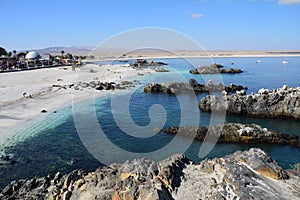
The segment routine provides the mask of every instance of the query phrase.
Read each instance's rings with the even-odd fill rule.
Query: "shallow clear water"
[[[94,146],[103,158],[104,163],[94,158],[92,154],[86,149],[81,140],[82,135],[78,131],[74,124],[73,111],[71,107],[67,107],[50,114],[46,119],[23,130],[21,134],[15,138],[15,145],[5,149],[6,153],[12,154],[16,163],[12,165],[0,165],[0,188],[12,180],[52,174],[58,171],[65,173],[76,169],[93,170],[103,164],[107,164],[107,159],[111,162],[118,162],[128,159],[125,154],[114,155],[115,149],[105,145]],[[143,86],[152,82],[163,82],[168,81],[187,82],[191,77],[202,83],[207,79],[221,80],[211,75],[193,75],[187,72],[193,66],[183,59],[165,59],[161,61],[169,63],[167,67],[173,71],[166,73],[159,73],[155,75],[140,77],[140,84],[134,89],[128,104],[131,119],[137,126],[146,126],[152,123],[157,124],[164,122],[162,127],[185,125],[193,125],[193,121],[196,117],[200,117],[199,125],[208,126],[211,120],[211,114],[199,112],[193,105],[193,96],[183,94],[178,96],[158,94],[148,94],[143,92]],[[157,134],[151,137],[141,138],[128,135],[121,128],[128,128],[132,130],[131,124],[123,111],[112,109],[112,96],[107,96],[93,101],[89,100],[79,103],[74,110],[84,119],[89,119],[95,112],[97,120],[106,137],[117,147],[133,153],[145,153],[158,152],[173,141],[173,136],[164,134]],[[283,58],[218,58],[212,61],[230,67],[236,67],[244,70],[243,74],[228,74],[222,75],[222,81],[226,84],[241,84],[249,88],[247,92],[256,92],[261,88],[275,89],[285,84],[295,87],[300,86],[300,58],[288,58],[289,62],[286,66],[281,63]],[[245,150],[251,147],[259,147],[263,149],[276,159],[283,168],[289,168],[291,164],[300,162],[300,148],[285,146],[264,144],[256,145],[232,144],[217,144],[205,158],[220,157],[238,150]],[[281,119],[263,119],[247,117],[236,115],[227,115],[225,122],[256,123],[271,129],[276,129],[284,133],[300,135],[300,122]],[[152,159],[160,160],[174,153],[182,153],[180,147],[190,142],[187,138],[182,138],[169,149],[161,153],[153,153]],[[185,154],[190,158],[197,161],[203,160],[198,155],[202,142],[192,142]],[[80,126],[86,127],[87,133],[100,134],[99,130],[88,120],[80,120]],[[149,110],[151,106],[160,104],[165,110],[158,108],[157,112],[151,113],[153,118],[149,117]],[[206,59],[190,59],[189,61],[196,65],[212,62]],[[145,132],[153,130],[155,126],[150,130],[142,129],[135,136],[142,136]],[[120,118],[120,122],[123,127],[118,126],[114,118],[117,114]],[[122,106],[122,96],[117,98]],[[199,99],[207,94],[203,94],[196,97]],[[262,63],[255,63],[259,59]],[[234,61],[234,65],[229,64]],[[129,93],[124,92],[124,96]]]

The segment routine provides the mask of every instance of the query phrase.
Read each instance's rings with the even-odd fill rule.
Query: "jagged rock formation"
[[[226,109],[230,113],[238,114],[242,114],[250,116],[270,118],[289,118],[299,120],[300,118],[300,87],[294,88],[284,85],[283,87],[275,90],[260,89],[258,94],[251,93],[250,95],[240,94],[238,93],[226,96],[224,102],[224,97],[208,96],[200,100],[199,106],[202,111],[208,112],[212,110],[219,110]]]
[[[140,67],[156,66],[160,66],[167,65],[167,63],[161,62],[155,62],[151,59],[149,63],[146,59],[138,59],[134,62],[129,64],[131,65],[129,66],[135,67],[133,68]]]
[[[125,89],[129,87],[134,87],[133,82],[127,81],[121,81],[121,83],[109,82],[102,82],[94,80],[95,81],[85,82],[81,82],[65,85],[56,84],[51,86],[56,88],[63,89],[67,89],[82,90],[86,89],[101,90],[108,90],[121,89]]]
[[[229,74],[236,73],[240,73],[244,72],[240,69],[234,68],[224,68],[224,66],[219,64],[213,64],[211,65],[198,67],[198,68],[190,70],[189,72],[193,74],[209,74],[226,73],[231,73]]]
[[[222,83],[214,84],[210,81],[206,84],[199,84],[195,79],[191,79],[190,78],[189,83],[185,83],[169,82],[159,84],[157,83],[153,83],[149,85],[144,88],[144,92],[158,93],[177,94],[183,92],[192,91],[192,90],[196,93],[220,92],[224,91],[229,92],[242,91],[247,89],[240,85],[237,85],[231,84],[228,86],[224,86]]]
[[[258,125],[254,124],[244,124],[232,123],[228,123],[223,126],[219,125],[211,126],[210,129],[211,137],[216,137],[219,143],[266,143],[284,145],[289,145],[293,146],[300,147],[300,141],[299,136],[293,135],[284,134],[274,130],[269,130]],[[180,135],[184,137],[191,137],[199,141],[203,141],[207,134],[208,128],[199,126],[201,127],[171,127],[164,129],[164,133],[175,135]]]
[[[287,199],[299,199],[300,192],[300,188],[296,181],[299,181],[299,176],[293,176],[282,170],[275,161],[260,149],[250,149],[249,151],[241,152],[239,151],[223,158],[217,158],[210,160],[203,160],[199,165],[189,164],[183,170],[184,178],[180,186],[173,194],[174,199]]]
[[[240,151],[222,158],[217,158],[209,160],[204,160],[198,164],[192,162],[181,155],[174,155],[167,159],[157,163],[147,159],[139,159],[121,164],[113,164],[107,167],[102,167],[93,172],[87,173],[77,170],[65,175],[58,173],[54,176],[50,176],[36,179],[15,181],[4,188],[0,194],[0,198],[4,200],[11,199],[62,199],[66,200],[71,199],[82,200],[91,199],[113,199],[117,200],[124,199],[166,199],[265,199],[295,199],[300,198],[300,188],[299,184],[300,178],[297,173],[288,172],[283,170],[277,163],[277,162],[260,149],[250,149],[249,151],[241,152]]]
[[[63,176],[58,172],[54,177],[50,176],[36,179],[15,181],[3,189],[3,190],[0,194],[0,199],[9,199],[13,198],[26,199],[36,199],[40,198],[53,199],[102,199],[171,199],[171,192],[180,185],[180,178],[182,175],[182,170],[189,161],[182,155],[174,155],[158,163],[147,159],[137,159],[130,162],[128,161],[123,164],[113,164],[107,167],[100,167],[94,172],[87,173],[77,170]]]

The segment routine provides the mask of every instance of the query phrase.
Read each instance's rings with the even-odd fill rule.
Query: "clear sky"
[[[158,27],[172,29],[184,33],[197,41],[208,50],[270,50],[283,49],[300,50],[300,0],[135,0],[39,0],[11,0],[9,1],[1,1],[1,18],[0,45],[10,51],[14,49],[19,50],[42,48],[53,46],[95,46],[107,38],[120,32],[136,28],[149,27]]]

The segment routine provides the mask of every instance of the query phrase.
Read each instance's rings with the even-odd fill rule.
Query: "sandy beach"
[[[88,64],[73,71],[71,66],[33,70],[29,71],[23,71],[8,73],[1,73],[0,76],[1,81],[0,88],[0,144],[5,146],[9,138],[11,138],[15,135],[18,128],[33,123],[58,109],[71,104],[75,101],[77,102],[91,97],[91,93],[97,97],[100,97],[108,94],[112,92],[112,90],[106,90],[96,91],[95,89],[87,88],[83,90],[75,90],[72,88],[67,88],[53,87],[53,85],[69,85],[74,83],[87,82],[95,80],[103,82],[112,82],[119,83],[124,80],[133,80],[140,73],[146,74],[151,73],[152,69],[143,69],[142,71],[132,68],[126,64],[124,65],[104,65],[100,66],[95,64]],[[42,109],[48,112],[46,113],[41,113]],[[113,92],[118,92],[118,90],[114,90]]]

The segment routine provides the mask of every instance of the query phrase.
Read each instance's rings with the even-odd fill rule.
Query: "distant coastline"
[[[123,60],[146,59],[158,59],[179,58],[237,58],[246,57],[253,58],[276,57],[288,58],[293,57],[300,57],[300,50],[291,51],[293,50],[285,51],[206,51],[208,52],[202,51],[175,51],[169,52],[147,51],[141,51],[136,52],[127,54],[125,56],[121,53],[115,52],[109,56],[105,55],[104,56],[96,54],[93,59],[87,59],[90,61],[96,61],[94,60],[100,61]],[[91,55],[94,55],[92,52]]]
[[[281,57],[300,57],[300,50],[209,50],[205,51],[205,49],[201,50],[179,50],[181,49],[173,50],[163,50],[165,51],[154,49],[142,49],[133,51],[130,49],[99,48],[89,46],[75,46],[73,47],[51,47],[40,49],[33,49],[29,51],[35,51],[41,54],[60,54],[60,50],[74,54],[87,55],[95,55],[95,60],[101,60],[114,59],[116,58],[121,59],[125,59],[146,58],[170,58],[179,57],[196,58],[219,57]]]
[[[264,54],[242,55],[234,54],[236,55],[231,54],[233,55],[155,55],[139,56],[119,57],[101,57],[99,58],[95,57],[95,59],[88,59],[86,60],[90,62],[95,61],[106,61],[123,60],[127,60],[146,59],[163,59],[182,58],[266,58],[271,57],[269,58],[276,57],[280,57],[284,58],[289,57],[300,57],[300,53],[298,54],[291,55],[277,54]]]

